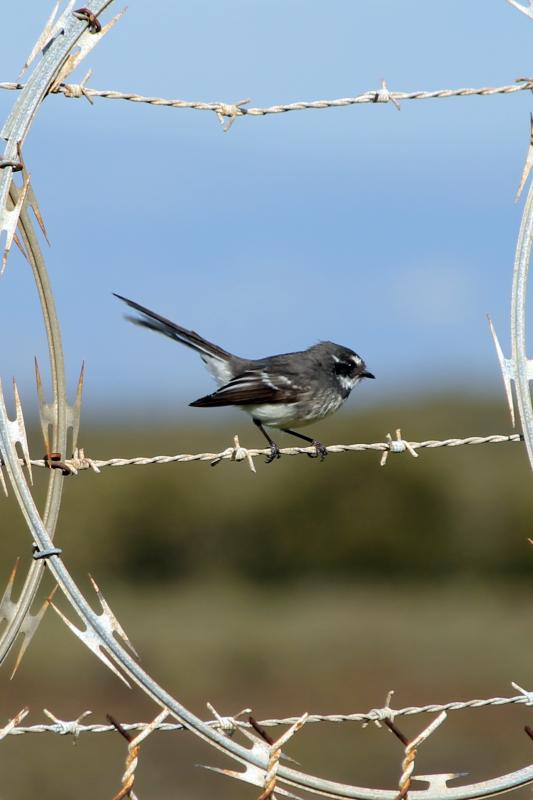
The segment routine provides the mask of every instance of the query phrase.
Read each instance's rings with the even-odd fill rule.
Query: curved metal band
[[[514,266],[512,291],[511,324],[512,360],[516,390],[517,404],[521,420],[524,438],[530,462],[533,470],[533,412],[529,382],[531,378],[529,361],[526,350],[526,304],[528,272],[531,254],[533,231],[533,182],[529,189],[523,213],[517,244]]]
[[[55,305],[42,252],[26,206],[23,205],[19,221],[19,230],[28,255],[38,292],[46,330],[51,368],[54,416],[52,449],[62,453],[66,453],[67,435],[66,392],[64,363],[61,336]],[[0,665],[5,660],[16,640],[26,616],[30,611],[43,575],[42,565],[32,562],[22,588],[14,615],[8,620],[0,638]],[[51,470],[49,478],[43,520],[51,538],[53,538],[59,514],[62,494],[63,478],[59,470]]]

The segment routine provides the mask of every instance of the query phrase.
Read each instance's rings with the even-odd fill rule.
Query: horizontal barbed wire
[[[81,448],[72,459],[54,463],[48,459],[37,459],[30,462],[32,466],[49,468],[63,466],[75,474],[81,470],[91,469],[97,472],[106,467],[141,466],[179,462],[186,463],[197,461],[208,461],[215,465],[222,461],[246,461],[253,466],[253,458],[260,456],[268,457],[271,453],[270,448],[242,448],[236,436],[235,446],[218,453],[207,452],[194,454],[179,454],[170,456],[160,455],[149,457],[115,458],[100,460],[87,457]],[[409,452],[413,456],[418,456],[417,450],[424,449],[448,448],[488,444],[519,443],[524,439],[521,434],[478,436],[472,436],[464,438],[451,438],[443,440],[407,441],[401,438],[399,429],[394,440],[389,434],[386,442],[329,445],[326,449],[328,453],[336,453],[374,451],[382,453],[382,465],[389,453]],[[316,448],[313,446],[280,448],[280,454],[289,456],[302,455],[316,455]]]
[[[387,719],[393,720],[398,717],[430,713],[435,713],[476,709],[489,706],[520,705],[533,705],[533,694],[524,690],[521,694],[509,697],[497,697],[464,701],[453,701],[443,704],[429,704],[421,707],[410,706],[399,709],[393,709],[388,706],[361,713],[324,715],[311,713],[307,718],[306,723],[332,723],[359,722],[365,725],[372,722],[379,723]],[[78,720],[58,720],[52,724],[37,724],[30,726],[16,726],[9,731],[10,735],[49,733],[64,735],[70,734],[76,736],[83,733],[103,733],[116,732],[116,727],[108,724],[81,724],[79,720],[92,712],[84,712]],[[239,727],[248,728],[254,727],[249,723],[230,716],[222,716],[217,719],[206,721],[208,725],[225,730],[234,730]],[[301,717],[290,717],[260,720],[257,724],[263,727],[272,727],[294,724]],[[155,729],[166,732],[187,731],[186,727],[179,723],[160,723]],[[125,731],[135,731],[144,729],[148,723],[136,722],[120,724]],[[50,717],[54,716],[47,712]]]
[[[97,97],[113,100],[121,100],[151,105],[181,109],[188,109],[214,112],[221,117],[230,117],[230,123],[238,116],[262,116],[304,110],[343,107],[359,104],[392,102],[397,108],[402,101],[472,96],[491,96],[501,94],[510,94],[533,89],[533,78],[518,78],[514,84],[492,87],[445,89],[429,91],[420,90],[410,92],[390,91],[384,80],[380,89],[367,91],[352,97],[295,102],[264,107],[244,107],[251,100],[242,100],[235,103],[192,101],[165,98],[154,96],[147,96],[132,92],[120,92],[112,90],[99,90],[85,86],[86,77],[78,84],[63,83],[59,85],[54,93],[60,93],[69,98],[78,98],[85,96],[88,100]],[[25,84],[9,82],[2,82],[0,89],[11,90],[22,90]]]

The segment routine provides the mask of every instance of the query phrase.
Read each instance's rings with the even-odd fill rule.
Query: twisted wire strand
[[[106,467],[143,466],[155,464],[186,463],[197,461],[207,461],[216,463],[227,460],[240,461],[261,456],[269,456],[271,448],[246,448],[237,445],[218,453],[207,452],[194,454],[158,455],[150,457],[114,458],[103,460],[88,458],[82,453],[76,457],[61,462],[75,473],[81,470],[92,469],[96,471]],[[518,443],[524,438],[519,434],[502,435],[497,434],[486,436],[472,436],[464,438],[451,438],[443,440],[428,440],[420,442],[399,439],[382,442],[329,445],[326,449],[328,453],[336,453],[373,451],[385,453],[416,452],[416,450],[489,444]],[[314,455],[317,451],[313,445],[308,447],[292,447],[280,449],[281,454],[291,456],[306,454]],[[38,467],[50,467],[50,462],[43,459],[32,460],[30,465]]]
[[[356,722],[366,724],[373,722],[378,723],[385,719],[422,714],[448,712],[509,705],[533,705],[533,693],[525,692],[519,695],[508,697],[496,697],[484,699],[475,699],[464,701],[453,701],[443,704],[430,704],[423,706],[410,706],[399,709],[386,708],[378,708],[362,713],[321,715],[323,714],[310,714],[306,719],[306,724],[315,723],[335,723]],[[53,724],[37,724],[30,726],[18,726],[11,729],[9,735],[49,733],[78,736],[83,733],[103,733],[116,732],[116,727],[109,724],[79,724],[77,720],[59,721]],[[301,716],[260,720],[258,724],[264,727],[274,727],[282,725],[293,725],[300,720]],[[248,722],[225,717],[218,720],[214,719],[205,723],[215,728],[225,728],[230,720],[234,727],[252,728]],[[160,723],[153,729],[166,732],[187,731],[186,727],[179,723]],[[120,724],[125,731],[136,731],[146,729],[147,723],[142,722]]]
[[[267,107],[255,107],[245,108],[243,104],[250,101],[241,101],[237,103],[190,101],[142,95],[134,92],[121,92],[113,90],[101,90],[90,88],[80,84],[60,84],[54,93],[60,93],[69,98],[78,98],[84,96],[88,98],[98,97],[111,100],[121,100],[171,108],[210,111],[227,117],[248,116],[262,116],[304,110],[343,107],[359,104],[391,102],[398,106],[402,101],[474,96],[492,96],[502,94],[510,94],[533,89],[533,78],[520,78],[513,84],[491,87],[444,89],[429,91],[420,90],[411,92],[389,91],[384,81],[380,89],[367,91],[352,97],[295,102],[284,104],[278,104]],[[20,90],[24,88],[23,83],[2,82],[0,89],[11,90]]]

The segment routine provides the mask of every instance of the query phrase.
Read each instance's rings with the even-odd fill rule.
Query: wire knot
[[[238,728],[237,719],[245,714],[250,714],[252,710],[248,708],[243,709],[234,716],[224,716],[220,715],[211,703],[207,701],[206,706],[216,719],[217,728],[231,738]]]
[[[62,89],[63,93],[66,97],[73,98],[80,98],[84,93],[81,84],[62,84]]]
[[[523,688],[515,682],[511,682],[512,687],[525,697],[527,698],[527,705],[533,705],[533,692],[527,690]]]
[[[246,114],[246,109],[242,108],[252,101],[248,98],[239,101],[233,104],[222,103],[218,103],[215,109],[214,109],[218,119],[223,128],[224,132],[230,131],[229,130],[238,116],[242,116]],[[226,122],[224,119],[228,118]]]
[[[386,464],[389,453],[401,453],[407,451],[416,459],[419,455],[410,443],[402,438],[401,429],[397,428],[396,431],[396,439],[393,439],[390,433],[387,433],[387,449],[384,450],[381,458],[380,465],[383,466]]]
[[[368,714],[368,718],[362,725],[363,728],[367,727],[370,722],[374,722],[377,727],[381,727],[381,722],[385,722],[387,720],[393,723],[396,713],[390,706],[391,700],[395,690],[390,690],[387,694],[384,707],[371,709]]]
[[[60,735],[72,735],[76,738],[78,738],[80,734],[80,726],[78,720],[74,720],[68,721],[58,720],[57,725],[58,723],[59,731]]]
[[[77,474],[78,470],[91,469],[96,473],[100,473],[100,470],[93,459],[86,456],[83,448],[75,448],[73,456],[68,462],[68,465],[74,474]]]
[[[47,717],[53,721],[57,727],[59,735],[73,735],[76,740],[82,731],[82,727],[80,725],[81,721],[92,713],[90,710],[84,711],[79,717],[74,720],[62,720],[58,718],[51,712],[45,708],[43,710]]]
[[[393,96],[388,88],[386,81],[383,79],[381,83],[381,87],[375,94],[373,101],[375,103],[387,103],[391,102],[400,112],[401,109],[399,101],[395,98]]]
[[[238,462],[246,460],[250,469],[254,474],[256,471],[252,456],[250,452],[247,448],[241,447],[238,435],[234,435],[234,446],[228,448],[218,455],[215,459],[211,461],[211,466],[215,466],[223,460],[230,460]]]
[[[55,90],[57,92],[61,92],[68,98],[74,98],[78,99],[84,96],[90,104],[93,105],[95,104],[86,90],[86,84],[92,74],[92,70],[90,68],[81,81],[77,84],[65,83],[60,84]]]

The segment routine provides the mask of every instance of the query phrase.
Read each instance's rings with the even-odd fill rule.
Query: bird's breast
[[[295,427],[302,427],[321,419],[337,411],[344,401],[343,397],[328,393],[323,395],[311,397],[302,402],[249,405],[241,406],[241,408],[263,424],[272,427],[280,428]]]

